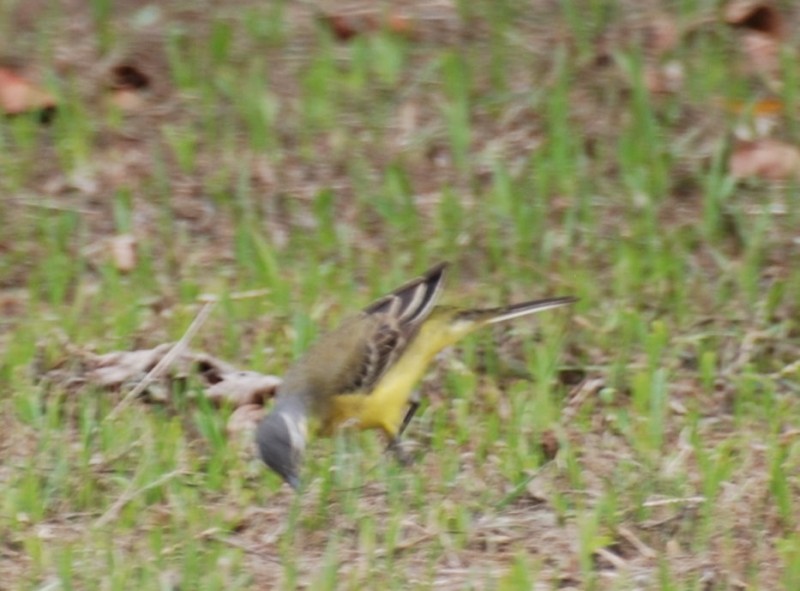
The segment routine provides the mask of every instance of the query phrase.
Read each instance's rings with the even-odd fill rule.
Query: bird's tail
[[[564,306],[576,302],[578,298],[572,297],[555,297],[525,302],[502,307],[470,310],[463,311],[458,314],[458,319],[482,325],[493,324],[554,308]]]

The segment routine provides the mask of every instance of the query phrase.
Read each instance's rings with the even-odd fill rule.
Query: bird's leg
[[[391,452],[399,463],[404,466],[408,466],[413,463],[413,459],[406,449],[405,450],[399,437],[391,437],[386,450]]]
[[[416,396],[409,402],[409,407],[398,431],[397,438],[401,437],[416,413],[420,405],[420,402]]]
[[[408,409],[401,424],[399,429],[395,435],[390,436],[389,443],[387,447],[387,451],[391,451],[402,465],[408,465],[412,463],[412,458],[403,448],[401,440],[403,434],[416,413],[420,405],[419,392],[415,391],[410,400]]]

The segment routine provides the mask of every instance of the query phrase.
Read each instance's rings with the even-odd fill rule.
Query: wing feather
[[[422,323],[434,308],[443,283],[444,274],[447,264],[441,263],[420,276],[383,297],[364,309],[363,313],[373,321],[373,330],[365,340],[362,361],[347,392],[368,393],[404,351]]]

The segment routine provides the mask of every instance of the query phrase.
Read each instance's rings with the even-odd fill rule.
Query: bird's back
[[[375,330],[375,321],[368,316],[360,315],[348,319],[333,331],[322,335],[287,372],[278,391],[278,396],[289,395],[308,397],[315,414],[324,411],[330,397],[353,390],[354,379],[364,362],[365,354],[365,338]]]
[[[278,393],[279,400],[283,397],[301,397],[315,419],[324,425],[340,420],[332,417],[336,398],[343,396],[368,396],[387,370],[406,349],[421,325],[433,309],[439,294],[446,266],[442,264],[376,301],[356,316],[345,321],[333,331],[320,337],[286,374]]]

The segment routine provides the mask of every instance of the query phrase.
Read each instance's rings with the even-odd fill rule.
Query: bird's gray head
[[[279,401],[273,411],[266,416],[257,427],[256,439],[260,455],[264,462],[295,490],[299,489],[299,472],[307,437],[307,421],[303,412]]]

